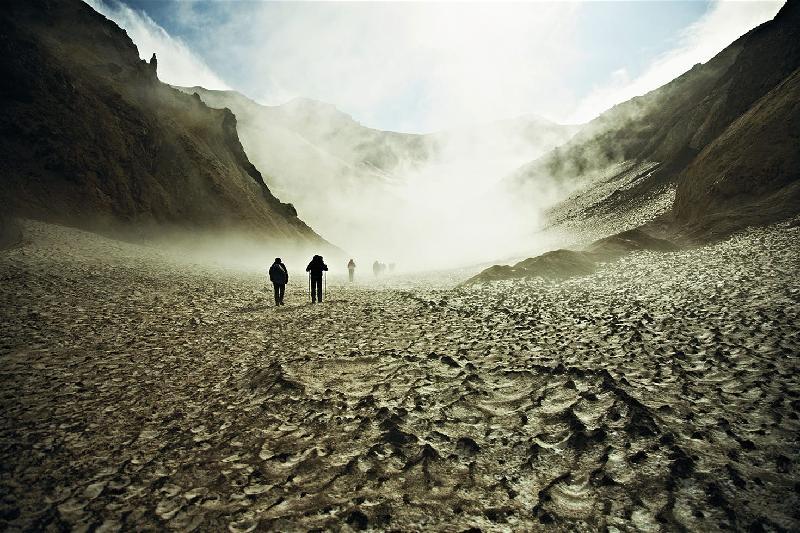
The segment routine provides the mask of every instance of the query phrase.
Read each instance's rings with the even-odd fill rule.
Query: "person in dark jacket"
[[[311,293],[312,303],[322,302],[323,294],[323,285],[322,280],[324,271],[328,271],[328,267],[324,262],[322,256],[315,254],[305,270],[310,273],[311,287]]]
[[[274,294],[276,306],[280,305],[284,305],[284,299],[285,287],[288,282],[288,272],[285,266],[282,262],[280,258],[276,258],[269,270],[269,275],[274,287]]]
[[[354,271],[356,267],[356,265],[352,257],[349,261],[347,266],[349,274],[349,281],[352,283],[354,280]]]

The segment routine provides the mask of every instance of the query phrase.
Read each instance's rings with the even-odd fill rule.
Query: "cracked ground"
[[[262,275],[188,264],[156,251],[57,226],[27,222],[25,245],[0,253],[1,336],[0,525],[3,529],[150,530],[483,530],[623,531],[722,530],[782,531],[800,529],[798,336],[800,229],[784,225],[741,233],[722,243],[679,252],[634,254],[585,277],[558,282],[521,280],[468,287],[425,278],[400,277],[349,286],[332,275],[325,304],[313,306],[306,301],[303,282],[288,285],[286,307],[274,308]]]

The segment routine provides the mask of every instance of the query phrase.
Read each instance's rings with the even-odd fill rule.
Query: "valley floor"
[[[53,529],[306,530],[314,529],[437,530],[621,530],[800,529],[800,390],[798,318],[800,311],[800,228],[783,226],[745,232],[717,245],[667,254],[640,253],[606,266],[591,276],[562,282],[516,281],[460,289],[406,278],[400,288],[367,284],[350,287],[330,281],[328,302],[314,306],[306,302],[304,279],[289,286],[285,308],[274,309],[262,277],[207,267],[188,267],[150,250],[59,227],[28,222],[24,246],[0,253],[0,409],[0,529]]]

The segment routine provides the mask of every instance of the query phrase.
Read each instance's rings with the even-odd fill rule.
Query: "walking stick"
[[[312,288],[311,279],[311,275],[309,272],[308,277],[308,281],[309,295],[310,301],[314,301],[312,299],[312,292],[311,294]]]
[[[323,291],[325,300],[327,300],[327,297],[326,272],[323,271]]]

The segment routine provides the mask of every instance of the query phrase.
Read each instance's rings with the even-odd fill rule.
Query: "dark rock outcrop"
[[[157,77],[157,60],[156,55],[154,52],[149,62],[149,65],[151,70],[156,77]]]
[[[4,194],[18,215],[110,233],[123,232],[137,236],[163,233],[164,229],[242,233],[258,239],[321,245],[325,242],[297,217],[293,208],[274,198],[258,170],[250,163],[239,142],[234,115],[227,109],[211,109],[198,100],[157,81],[155,56],[149,63],[140,60],[136,47],[124,31],[79,0],[13,0],[5,3],[0,16],[0,96],[4,110],[0,120],[0,155],[5,163],[3,182]]]

